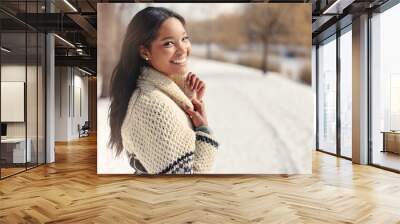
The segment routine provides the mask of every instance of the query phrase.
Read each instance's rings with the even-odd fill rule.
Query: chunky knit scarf
[[[212,168],[214,159],[218,144],[211,135],[201,131],[194,131],[191,120],[182,108],[185,104],[192,108],[194,107],[189,99],[177,84],[166,76],[151,68],[147,67],[143,69],[138,81],[138,87],[134,92],[131,97],[121,131],[124,149],[129,153],[134,154],[144,167],[149,174],[178,174],[209,173]]]

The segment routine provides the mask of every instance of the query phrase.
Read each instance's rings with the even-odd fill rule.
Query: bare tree
[[[98,51],[100,62],[98,68],[98,72],[102,80],[101,93],[101,97],[108,97],[110,92],[110,82],[113,70],[118,61],[122,42],[126,31],[127,26],[130,20],[140,8],[134,4],[129,4],[128,6],[124,4],[99,4],[98,9]]]
[[[215,32],[214,21],[212,20],[206,20],[202,21],[189,21],[187,26],[192,40],[194,43],[205,44],[206,46],[206,58],[210,59],[212,58],[211,45],[211,44],[215,42]]]
[[[272,44],[291,44],[299,46],[311,46],[311,28],[310,24],[311,16],[311,11],[309,5],[305,4],[258,4],[254,3],[246,6],[239,11],[232,13],[224,13],[215,18],[211,18],[206,20],[188,22],[188,27],[193,43],[206,44],[206,58],[213,58],[211,47],[213,43],[230,50],[237,50],[244,47],[249,47],[253,44],[261,44],[262,54],[260,57],[253,57],[251,62],[253,66],[261,68],[265,73],[271,69],[268,65],[268,58],[269,46]]]
[[[242,45],[247,43],[247,39],[246,34],[243,30],[243,26],[246,26],[242,19],[240,14],[223,14],[217,18],[214,22],[216,28],[215,37],[215,41],[226,48],[232,49],[236,49]]]
[[[188,23],[188,28],[193,42],[205,44],[206,46],[206,57],[212,59],[212,54],[211,46],[213,43],[230,49],[236,49],[247,41],[246,34],[242,32],[242,28],[243,24],[241,16],[236,14],[223,14],[219,16],[219,17],[207,20],[191,22]]]
[[[270,43],[274,42],[281,36],[288,33],[289,29],[286,18],[290,13],[290,9],[287,5],[281,4],[250,4],[244,11],[243,18],[246,22],[246,26],[244,28],[248,36],[250,41],[262,42],[262,69],[265,74],[267,72],[268,58],[268,47]]]

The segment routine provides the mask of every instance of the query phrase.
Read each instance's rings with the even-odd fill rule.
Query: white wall
[[[78,124],[83,125],[88,119],[88,78],[81,72],[75,68],[69,67],[56,67],[56,78],[55,109],[56,130],[55,137],[55,141],[67,141],[79,138],[78,128]]]
[[[19,65],[13,64],[15,65],[1,65],[1,81],[5,81],[16,82],[14,81],[23,82],[27,83],[25,79],[26,77],[26,72],[28,72],[29,85],[36,85],[36,81],[31,80],[29,76],[31,74],[36,74],[36,67],[32,66]],[[25,137],[25,130],[26,122],[7,122],[7,137]],[[32,130],[36,130],[36,114],[30,113],[32,111],[28,110],[27,117],[28,122],[35,121],[35,124],[28,123],[28,138],[29,134],[33,132]],[[27,100],[26,98],[28,104],[36,100],[36,89],[27,88]],[[36,104],[32,105],[27,105],[36,108]],[[1,110],[6,110],[10,108],[1,108]]]
[[[69,93],[68,87],[69,89],[70,78],[68,74],[69,69],[66,67],[56,67],[55,70],[55,128],[55,141],[68,141],[68,123],[69,111],[68,113],[69,106],[68,99],[69,101],[68,91]]]
[[[74,93],[73,91],[74,96],[72,96],[74,100],[74,106],[72,116],[73,114],[71,135],[74,136],[78,137],[79,133],[77,128],[78,124],[83,125],[85,121],[88,121],[88,78],[87,76],[83,77],[81,72],[80,71],[75,69],[74,72],[74,80],[73,84],[74,88]]]
[[[26,74],[26,69],[25,64],[23,65],[19,65],[16,64],[12,65],[2,65],[1,68],[1,81],[4,82],[26,82],[25,78]],[[8,126],[7,129],[7,135],[10,137],[25,137],[25,122],[7,122]],[[27,67],[28,71],[29,75],[29,71],[33,69],[31,65]],[[10,108],[1,108],[2,112],[3,110],[7,110]],[[3,95],[2,98],[4,97]]]

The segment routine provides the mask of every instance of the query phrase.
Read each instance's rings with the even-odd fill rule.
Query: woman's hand
[[[203,95],[204,97],[206,87],[204,82],[197,77],[194,73],[190,72],[189,73],[186,77],[185,84],[188,89],[194,93],[190,100],[195,99],[196,99],[201,102],[202,102]]]
[[[208,126],[208,123],[206,115],[204,103],[194,98],[192,101],[194,108],[195,109],[192,109],[188,106],[187,105],[183,107],[186,113],[188,114],[192,121],[193,125],[197,128],[203,125]]]

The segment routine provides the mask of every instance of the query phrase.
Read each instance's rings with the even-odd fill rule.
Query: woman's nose
[[[177,47],[177,53],[186,53],[188,48],[188,47],[187,43],[182,42],[178,42],[180,43],[176,45]]]

